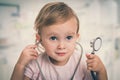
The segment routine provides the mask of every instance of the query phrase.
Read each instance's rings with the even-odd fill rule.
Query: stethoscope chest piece
[[[95,52],[99,50],[101,47],[102,43],[102,39],[99,37],[96,38],[90,42],[90,46],[91,46],[93,50],[92,50],[91,54],[95,54]],[[91,74],[93,78],[93,80],[97,80],[96,77],[96,73],[93,71],[91,71]]]
[[[93,51],[90,53],[94,54],[96,50],[97,52],[101,47],[102,43],[102,39],[99,37],[98,37],[96,38],[90,42],[90,47],[92,47]]]

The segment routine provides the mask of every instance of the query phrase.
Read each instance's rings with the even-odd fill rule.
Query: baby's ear
[[[40,38],[40,36],[37,32],[36,35],[36,40],[38,41],[42,40]]]
[[[79,32],[77,35],[77,38],[81,37],[80,36]]]

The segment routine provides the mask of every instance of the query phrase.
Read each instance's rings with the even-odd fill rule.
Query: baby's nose
[[[65,45],[64,41],[60,41],[58,45],[58,49],[65,49]]]

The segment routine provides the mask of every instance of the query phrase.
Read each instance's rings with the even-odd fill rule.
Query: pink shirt
[[[41,69],[42,73],[40,71],[37,63],[36,60],[31,61],[27,66],[25,69],[25,70],[24,74],[28,77],[33,80],[43,80],[41,75],[43,74],[45,78],[45,80],[70,80],[73,74],[79,59],[80,55],[78,52],[74,52],[72,56],[70,58],[68,62],[63,66],[57,66],[51,63],[48,57],[45,53],[39,55],[38,59],[37,60]],[[85,59],[82,57],[81,61],[78,68],[76,72],[73,80],[92,80],[92,78],[90,73],[91,72],[87,70]]]

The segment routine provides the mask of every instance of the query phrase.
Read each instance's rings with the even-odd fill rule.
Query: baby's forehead
[[[52,32],[50,33],[48,34],[50,35],[59,35],[61,33]],[[62,34],[66,35],[71,34],[71,35],[76,33],[74,32],[67,32]]]
[[[41,33],[46,34],[75,34],[77,31],[78,27],[77,22],[75,18],[71,18],[71,19],[65,22],[61,23],[54,24],[49,26],[44,26],[41,31]]]

